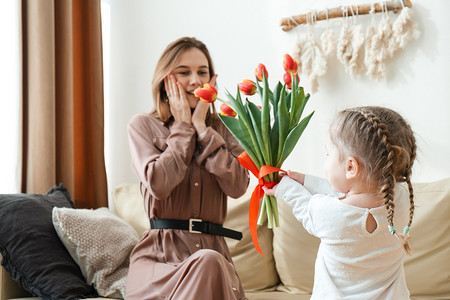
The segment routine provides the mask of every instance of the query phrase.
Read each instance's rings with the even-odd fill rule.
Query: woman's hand
[[[205,131],[206,129],[206,125],[205,123],[207,111],[209,110],[210,106],[210,104],[199,100],[194,111],[192,115],[192,123],[196,130],[198,135]],[[210,85],[215,86],[217,75],[216,73],[211,79],[209,83]]]
[[[177,82],[173,74],[170,74],[164,78],[165,89],[169,99],[170,111],[172,115],[176,121],[184,121],[190,123],[191,121],[191,112],[189,104],[186,98],[184,90],[181,84]]]

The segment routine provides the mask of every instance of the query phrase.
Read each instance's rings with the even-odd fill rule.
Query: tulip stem
[[[258,219],[257,221],[257,225],[262,225],[263,223],[266,210],[266,204],[264,200],[264,196],[261,202],[261,207],[259,213]]]

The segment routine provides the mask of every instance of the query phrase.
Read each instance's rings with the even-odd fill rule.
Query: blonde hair
[[[410,126],[400,114],[388,108],[375,106],[365,106],[341,111],[330,127],[330,134],[332,142],[338,147],[341,157],[350,155],[354,156],[362,166],[361,171],[368,185],[375,188],[383,198],[388,214],[389,231],[400,239],[406,251],[410,253],[409,242],[409,228],[412,223],[414,212],[414,193],[411,181],[412,167],[415,160],[417,147],[413,131]],[[393,222],[395,204],[394,203],[394,187],[397,182],[407,182],[410,196],[410,203],[409,220],[403,231],[403,234],[397,234]]]
[[[172,119],[167,95],[164,84],[164,78],[173,71],[179,61],[182,54],[189,49],[196,48],[200,50],[206,56],[208,63],[210,76],[215,74],[212,60],[206,45],[202,42],[192,37],[183,37],[168,45],[157,62],[152,82],[152,91],[154,102],[154,106],[151,112],[151,114],[165,123],[169,122]],[[220,121],[217,115],[214,105],[212,105],[213,114],[208,111],[206,121],[206,125],[215,127],[216,123]]]

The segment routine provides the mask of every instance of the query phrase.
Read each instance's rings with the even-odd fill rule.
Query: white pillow
[[[126,280],[129,264],[129,256],[132,250],[138,241],[138,236],[135,230],[129,225],[118,217],[113,214],[106,208],[99,208],[95,210],[83,209],[62,208],[54,207],[52,213],[54,227],[59,237],[77,264],[79,265],[83,275],[86,279],[87,283],[92,285],[96,288],[99,295],[103,297],[118,298],[124,298]]]

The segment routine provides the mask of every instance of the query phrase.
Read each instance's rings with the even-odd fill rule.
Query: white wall
[[[279,23],[281,18],[305,12],[315,8],[337,7],[343,4],[355,4],[369,1],[231,0],[221,1],[194,0],[186,1],[169,0],[159,1],[134,0],[104,0],[110,7],[110,77],[108,113],[110,113],[107,162],[108,176],[110,190],[122,182],[138,182],[131,170],[126,130],[127,121],[137,112],[149,112],[153,104],[151,93],[151,79],[158,58],[168,43],[182,36],[194,36],[206,43],[213,57],[218,75],[219,96],[224,96],[225,88],[234,93],[237,83],[246,78],[254,79],[253,70],[260,61],[268,67],[271,87],[282,78],[282,54],[294,52],[296,40],[308,30],[306,26],[287,32],[280,30]],[[306,112],[316,110],[315,115],[296,148],[285,163],[283,167],[323,176],[322,166],[325,156],[325,142],[329,122],[337,111],[345,107],[365,105],[384,105],[399,111],[411,124],[416,133],[419,150],[413,180],[418,181],[431,181],[450,176],[450,119],[450,97],[448,92],[450,81],[450,19],[446,15],[450,8],[450,0],[412,0],[416,19],[422,35],[387,63],[388,74],[386,78],[378,82],[364,76],[353,80],[334,56],[328,60],[328,73],[319,79],[319,91],[311,96]],[[329,24],[339,36],[342,19],[335,19]],[[315,33],[319,36],[326,27],[326,21],[316,24]],[[371,16],[360,16],[358,20],[366,26],[370,24]],[[390,12],[393,22],[397,16]],[[308,92],[307,82],[302,82]],[[379,22],[380,13],[374,19]]]

